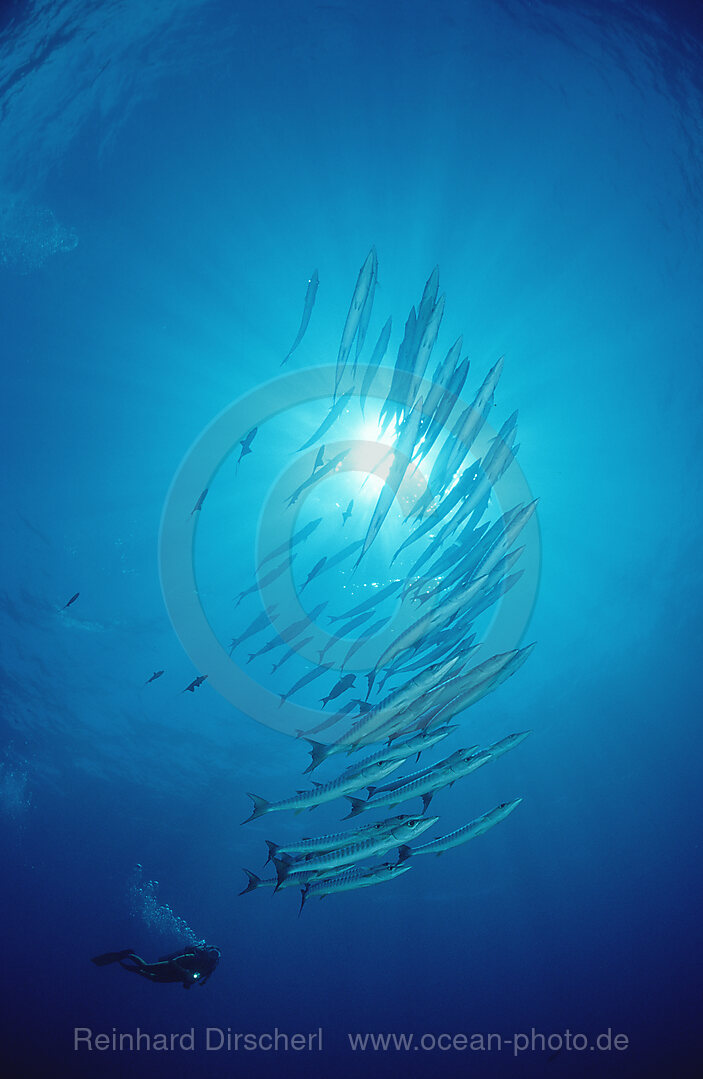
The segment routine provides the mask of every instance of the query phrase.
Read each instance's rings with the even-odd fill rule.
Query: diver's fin
[[[103,966],[122,961],[134,954],[130,948],[119,952],[110,952],[92,958],[92,962],[97,966]]]

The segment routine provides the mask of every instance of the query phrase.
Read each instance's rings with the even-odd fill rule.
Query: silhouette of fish
[[[281,367],[286,363],[292,354],[301,342],[307,329],[310,319],[316,296],[319,283],[319,278],[317,269],[315,269],[312,274],[308,282],[305,299],[303,312],[299,329],[295,339],[291,347],[281,363]]]
[[[205,675],[196,677],[182,692],[193,692],[209,677]]]

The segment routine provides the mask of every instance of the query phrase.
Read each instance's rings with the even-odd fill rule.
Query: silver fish
[[[394,848],[404,845],[408,838],[421,834],[438,821],[439,817],[410,816],[405,820],[395,825],[392,829],[374,833],[368,833],[366,837],[339,848],[312,854],[305,861],[305,871],[326,871],[328,874],[345,866],[352,865],[369,857],[382,854]],[[300,870],[300,863],[282,855],[271,857],[276,867],[279,881],[283,881],[291,870]]]
[[[382,778],[401,765],[402,759],[389,758],[377,761],[344,778],[339,778],[326,784],[316,784],[313,791],[300,791],[289,798],[273,802],[251,793],[247,794],[253,801],[253,811],[244,823],[269,813],[290,809],[296,811],[314,808],[324,803],[335,799],[349,792],[366,786],[377,778]]]
[[[515,810],[523,798],[519,798],[509,802],[503,803],[490,811],[476,818],[461,828],[416,847],[406,846],[400,850],[400,861],[405,861],[410,855],[433,854],[438,856],[450,849],[463,844],[483,834],[499,823]]]
[[[301,899],[300,914],[307,899],[311,897],[323,898],[328,895],[378,884],[387,881],[395,879],[411,867],[406,864],[394,864],[387,863],[377,866],[354,868],[330,878],[307,884],[301,890]]]
[[[360,270],[350,305],[341,340],[337,360],[335,378],[335,398],[339,387],[353,342],[359,328],[363,309],[368,296],[377,263],[375,248],[373,246]]]
[[[291,347],[281,363],[281,367],[286,363],[292,354],[301,342],[307,329],[314,305],[319,284],[319,278],[317,269],[315,269],[312,274],[308,282],[305,299],[303,312],[299,329],[295,339]]]
[[[492,760],[492,754],[486,750],[475,752],[466,749],[463,754],[459,751],[439,764],[430,772],[392,791],[379,795],[368,801],[345,795],[352,807],[346,819],[353,817],[366,810],[375,808],[380,805],[392,806],[419,796],[423,801],[423,813],[427,810],[434,795],[440,790]]]
[[[390,337],[392,325],[392,320],[390,316],[382,329],[368,365],[366,369],[359,396],[359,401],[363,417],[367,396],[376,375],[380,363],[386,353]]]

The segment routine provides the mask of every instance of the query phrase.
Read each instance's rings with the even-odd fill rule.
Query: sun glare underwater
[[[700,1001],[700,533],[702,48],[696,5],[619,0],[491,0],[319,5],[269,0],[252,8],[222,0],[27,0],[0,13],[0,289],[3,371],[0,813],[7,968],[2,1053],[8,1075],[266,1075],[697,1076]]]

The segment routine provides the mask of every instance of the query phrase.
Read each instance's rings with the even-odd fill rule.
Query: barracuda
[[[379,797],[368,800],[364,800],[345,795],[353,808],[345,819],[349,819],[369,809],[373,809],[380,805],[393,806],[414,797],[421,797],[423,801],[423,811],[425,813],[435,793],[478,768],[492,759],[492,754],[486,750],[474,754],[467,750],[462,758],[457,754],[437,765],[432,772]]]
[[[451,848],[461,845],[486,832],[506,818],[521,803],[522,797],[507,803],[503,803],[464,826],[436,839],[416,847],[405,846],[400,849],[400,862],[404,861],[411,856],[423,854],[434,854],[438,856]]]
[[[438,821],[439,817],[410,816],[404,821],[396,825],[389,831],[379,834],[371,835],[367,838],[334,850],[312,855],[305,863],[305,871],[330,871],[358,862],[375,855],[383,854],[392,849],[405,845],[408,839],[421,834]],[[300,864],[285,856],[276,856],[272,859],[276,868],[279,882],[283,882],[291,871],[300,871]]]
[[[334,877],[307,884],[301,890],[301,900],[300,913],[308,897],[323,898],[327,895],[373,885],[394,879],[411,867],[405,864],[392,864],[386,863],[378,866],[364,867],[349,870]]]
[[[267,862],[275,855],[284,854],[291,856],[299,855],[295,860],[299,863],[304,861],[312,854],[330,851],[367,837],[369,833],[379,834],[393,830],[396,826],[409,818],[412,814],[400,814],[384,820],[375,822],[349,830],[316,837],[305,837],[300,840],[289,843],[277,844],[271,841],[266,841],[269,851]]]
[[[326,784],[316,784],[315,789],[311,791],[299,791],[288,799],[272,802],[252,793],[247,793],[253,803],[252,813],[242,824],[272,812],[287,810],[300,811],[304,809],[312,809],[326,802],[331,801],[351,791],[367,786],[369,781],[386,776],[402,763],[403,758],[387,758],[359,768],[354,774],[339,778]]]

